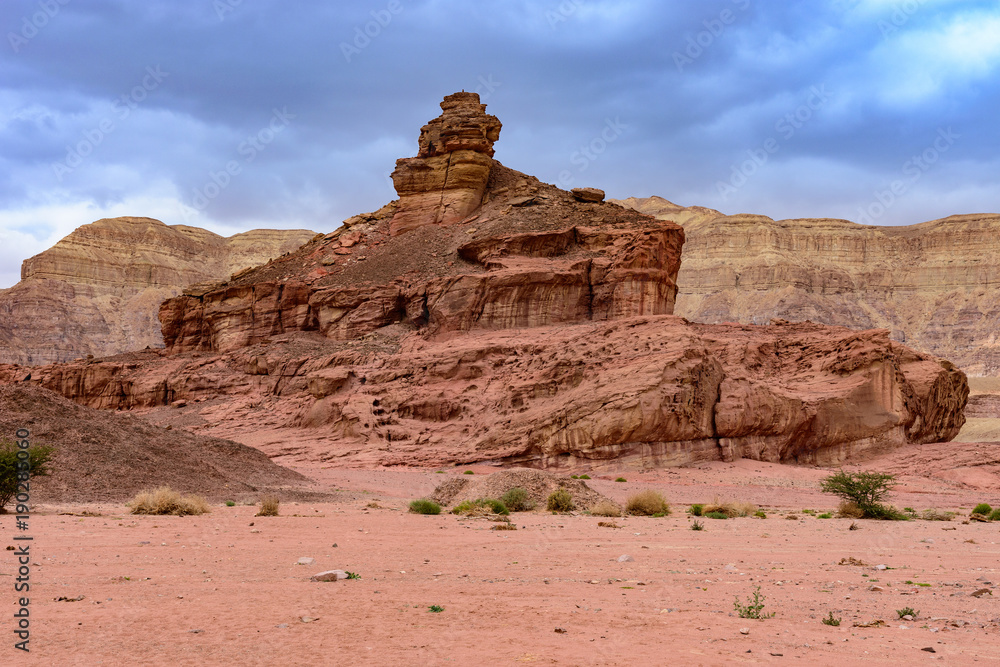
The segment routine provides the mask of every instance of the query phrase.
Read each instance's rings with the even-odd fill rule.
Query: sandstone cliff
[[[294,249],[315,235],[307,230],[255,230],[224,238],[206,230],[182,225],[168,226],[159,221],[147,218],[126,217],[102,220],[82,226],[47,251],[23,261],[20,283],[0,293],[0,363],[41,364],[72,359],[89,354],[107,355],[148,346],[159,347],[163,345],[157,315],[160,303],[195,282],[227,280],[232,273],[254,266]]]
[[[485,149],[495,125],[474,96],[464,95],[421,133],[421,151],[441,157],[469,150],[486,158],[489,169],[482,189],[441,190],[441,179],[397,179],[401,200],[346,221],[343,228],[314,239],[292,253],[218,285],[189,288],[159,309],[166,349],[32,369],[30,380],[95,408],[144,410],[163,423],[182,425],[257,446],[269,454],[358,465],[434,464],[485,460],[550,467],[655,466],[744,457],[773,461],[834,463],[904,445],[951,439],[963,424],[968,388],[965,375],[951,364],[892,341],[887,330],[859,331],[810,323],[765,326],[693,324],[673,315],[684,232],[678,225],[600,200],[599,191],[569,193],[498,164]],[[0,367],[0,382],[25,381],[26,368]]]
[[[866,226],[842,220],[825,219],[773,220],[765,216],[747,215],[724,216],[710,209],[678,207],[659,197],[623,200],[619,203],[683,225],[687,236],[678,280],[677,314],[699,322],[766,323],[775,318],[891,330],[894,340],[948,359],[972,375],[1000,375],[1000,247],[995,240],[1000,231],[1000,214],[961,215],[909,226],[892,227]]]

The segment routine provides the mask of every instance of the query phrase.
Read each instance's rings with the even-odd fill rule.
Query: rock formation
[[[421,151],[449,166],[453,152],[482,155],[489,170],[481,193],[462,199],[463,216],[434,179],[401,191],[400,201],[347,221],[342,229],[315,238],[291,254],[216,286],[192,289],[163,303],[160,312],[166,349],[32,369],[30,380],[93,407],[147,411],[162,422],[182,421],[203,431],[260,446],[268,454],[360,465],[429,465],[486,460],[546,467],[656,466],[745,457],[771,461],[832,463],[905,445],[951,439],[961,427],[968,390],[965,375],[949,363],[900,345],[885,330],[860,331],[808,323],[753,326],[693,324],[673,315],[684,233],[680,226],[598,199],[595,192],[574,195],[502,166],[487,155],[492,131],[477,97],[446,98],[445,114],[421,133]],[[24,367],[0,367],[0,381],[24,381]]]
[[[418,157],[398,159],[392,178],[399,197],[399,205],[390,226],[392,235],[401,234],[425,224],[447,225],[458,221],[481,205],[492,164],[493,144],[499,137],[501,123],[495,116],[487,115],[477,93],[460,92],[445,97],[441,105],[443,114],[420,129]]]
[[[678,278],[677,314],[699,322],[761,324],[775,318],[890,330],[894,340],[948,359],[971,375],[1000,375],[1000,297],[1000,249],[995,240],[1000,231],[1000,214],[961,215],[909,226],[865,226],[843,220],[825,219],[774,220],[758,215],[725,216],[711,209],[678,207],[660,197],[624,200],[619,203],[684,226],[686,237],[683,262]]]
[[[157,314],[160,303],[195,282],[227,280],[233,273],[267,261],[297,248],[315,234],[306,230],[255,230],[224,238],[206,230],[180,225],[168,226],[159,221],[147,218],[126,217],[102,220],[81,226],[53,247],[23,262],[20,283],[0,293],[0,363],[41,364],[68,360],[91,354],[101,356],[163,344]]]

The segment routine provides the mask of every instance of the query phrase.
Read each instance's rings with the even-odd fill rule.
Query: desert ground
[[[121,503],[40,505],[32,517],[31,653],[3,647],[3,664],[48,665],[439,665],[512,664],[582,665],[735,664],[996,664],[1000,657],[1000,601],[994,593],[1000,573],[1000,524],[963,521],[976,502],[1000,503],[995,480],[947,471],[941,447],[958,450],[966,445],[935,445],[906,452],[907,469],[889,500],[899,508],[951,510],[960,514],[952,521],[885,522],[816,517],[837,507],[837,498],[820,492],[818,481],[830,471],[743,460],[645,472],[599,475],[586,484],[618,502],[647,487],[662,492],[673,504],[670,516],[602,518],[579,511],[558,515],[539,510],[511,514],[516,530],[491,531],[498,523],[482,518],[408,513],[408,500],[430,495],[441,482],[473,470],[476,482],[499,470],[489,466],[450,468],[444,471],[407,469],[350,470],[292,465],[323,490],[336,490],[330,503],[283,502],[278,517],[256,517],[257,505],[213,503],[211,513],[198,516],[135,516]],[[705,530],[693,531],[687,505],[716,499],[751,502],[766,510],[767,518],[701,519]],[[764,598],[763,621],[738,617],[733,602],[746,603],[758,585]],[[361,579],[315,583],[310,576],[332,568],[357,573]],[[865,463],[864,469],[892,469],[899,453]],[[15,527],[9,515],[0,524],[9,538]],[[912,621],[897,617],[906,606],[918,612]],[[12,554],[1,571],[12,577]],[[840,626],[821,623],[832,614]]]

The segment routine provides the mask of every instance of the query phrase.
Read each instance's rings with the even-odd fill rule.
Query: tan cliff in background
[[[81,226],[51,248],[22,262],[21,281],[10,289],[0,290],[0,362],[33,365],[69,360],[88,355],[103,356],[146,347],[162,347],[163,343],[156,314],[160,303],[193,283],[228,279],[232,274],[293,250],[316,234],[307,230],[253,230],[225,238],[203,229],[181,225],[169,226],[152,218],[118,217]]]
[[[879,328],[889,329],[894,340],[950,360],[970,375],[1000,375],[1000,214],[959,215],[908,226],[868,226],[837,219],[773,220],[763,215],[727,215],[701,207],[683,208],[659,197],[622,199],[621,204],[682,225],[687,236],[679,275],[676,314],[698,322],[762,324],[778,319],[840,325],[858,329]]]

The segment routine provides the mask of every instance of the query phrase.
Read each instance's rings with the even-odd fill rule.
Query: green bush
[[[628,481],[623,477],[619,477],[614,480],[616,482],[620,482],[620,483]]]
[[[474,475],[474,471],[470,470],[466,470],[463,474],[468,475]]]
[[[19,471],[17,454],[20,450],[14,442],[5,439],[0,444],[0,513],[6,513],[5,507],[18,492],[18,473],[24,474],[24,470]],[[43,445],[36,445],[25,450],[27,454],[28,474],[33,478],[48,475],[50,471],[48,465],[52,455],[52,447]],[[21,461],[23,466],[23,457]]]
[[[590,480],[591,478],[589,475],[585,474],[579,476],[579,479],[584,480]]]
[[[519,487],[510,488],[501,498],[501,502],[510,510],[515,512],[534,510],[535,505],[526,489]]]
[[[727,514],[723,512],[717,511],[712,511],[714,512],[709,512],[703,515],[707,518],[718,519],[727,519],[729,518]]]
[[[626,504],[626,510],[628,514],[650,516],[664,516],[670,514],[670,507],[667,501],[663,495],[653,490],[644,490],[629,497]]]
[[[491,513],[501,515],[509,515],[509,510],[504,503],[499,500],[487,498],[480,498],[472,501],[463,501],[450,511],[453,513],[465,515],[476,513]]]
[[[409,502],[409,512],[428,515],[438,515],[441,511],[441,507],[438,503],[428,499],[419,499]]]
[[[691,525],[691,530],[697,531],[701,531],[704,530],[704,526],[700,521],[696,520],[694,520]]]
[[[989,521],[1000,521],[1000,508],[992,510],[988,517]]]
[[[849,473],[842,470],[821,480],[821,488],[823,492],[830,493],[838,496],[847,503],[853,503],[857,508],[862,518],[893,520],[904,520],[908,517],[891,506],[883,505],[882,501],[890,491],[890,487],[895,480],[895,476],[887,473],[865,472]]]
[[[821,514],[817,515],[818,520],[819,519],[827,519],[832,518],[832,514],[827,512]]]
[[[236,505],[235,501],[229,500],[225,502],[225,505],[228,507],[232,507]]]
[[[761,509],[759,509],[754,512],[754,517],[762,519],[766,519],[767,515],[765,511]]]
[[[572,511],[575,507],[571,493],[564,488],[560,488],[548,496],[547,501],[547,509],[551,511],[562,512]]]
[[[989,504],[985,503],[980,503],[972,510],[972,514],[979,514],[983,516],[987,516],[991,514],[992,508]]]
[[[822,623],[829,626],[839,626],[841,623],[841,618],[835,618],[831,612],[828,612],[828,617],[823,619],[822,618]]]
[[[773,617],[775,613],[763,613],[763,611],[765,597],[760,594],[760,586],[757,586],[752,596],[748,598],[746,604],[741,604],[738,597],[734,601],[734,609],[741,618],[761,620]]]
[[[702,504],[693,504],[689,506],[688,513],[693,516],[702,516],[702,512],[704,505]]]

